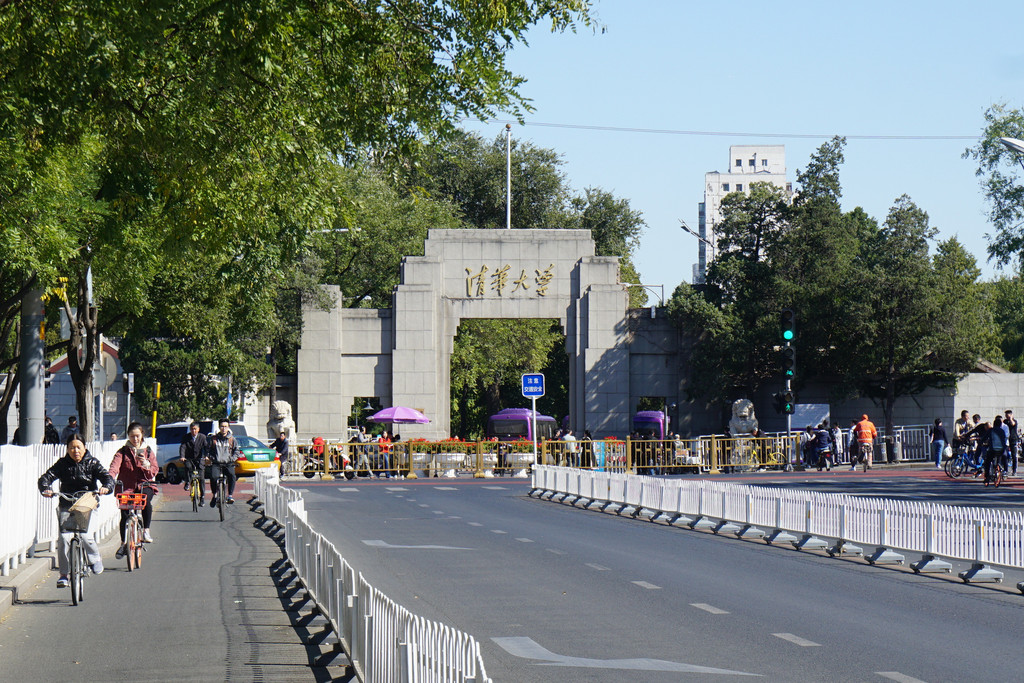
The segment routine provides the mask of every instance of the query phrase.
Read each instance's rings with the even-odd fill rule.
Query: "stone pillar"
[[[332,285],[322,285],[323,289],[333,302],[333,306],[325,312],[316,306],[305,305],[303,309],[303,327],[301,345],[298,354],[298,365],[300,369],[297,380],[297,430],[305,439],[320,436],[330,439],[339,439],[344,437],[349,406],[342,405],[342,392],[341,293],[339,287]]]

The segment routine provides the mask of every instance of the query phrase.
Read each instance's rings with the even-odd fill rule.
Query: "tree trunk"
[[[80,430],[85,439],[90,439],[95,428],[95,409],[93,397],[93,368],[97,359],[98,335],[98,309],[89,305],[86,281],[87,265],[85,271],[80,274],[77,295],[77,310],[72,314],[69,302],[65,300],[64,304],[70,327],[70,337],[67,355],[69,371],[75,391]]]

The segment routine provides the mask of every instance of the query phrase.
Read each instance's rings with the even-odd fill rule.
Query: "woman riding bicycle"
[[[72,494],[98,490],[101,496],[110,493],[114,486],[113,478],[97,459],[88,452],[85,445],[84,437],[76,433],[68,438],[66,455],[57,460],[38,480],[38,488],[43,496],[48,497],[55,495],[51,487],[55,481],[60,481],[60,491],[65,494]],[[58,551],[58,569],[60,574],[57,585],[58,588],[67,587],[69,582],[68,575],[69,568],[68,547],[72,533],[63,531],[59,536]],[[91,534],[83,536],[89,562],[95,575],[103,572],[103,565],[97,545]],[[72,501],[61,498],[58,503],[58,529],[68,516]]]
[[[154,480],[159,468],[155,454],[149,446],[144,445],[143,429],[140,423],[134,421],[127,430],[128,440],[115,454],[110,467],[110,474],[116,480],[120,481],[125,492],[146,493],[146,504],[142,511],[143,525],[143,542],[153,543],[150,531],[152,516],[152,500],[157,491]],[[127,522],[131,511],[122,509],[121,514],[120,530],[121,546],[115,556],[119,559],[126,555],[125,536]]]

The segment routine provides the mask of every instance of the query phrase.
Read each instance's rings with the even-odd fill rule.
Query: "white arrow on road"
[[[363,540],[362,542],[367,545],[373,547],[392,549],[427,549],[450,550],[473,550],[469,548],[438,545],[393,545],[381,540]]]
[[[761,674],[750,673],[647,658],[625,659],[611,659],[607,660],[566,656],[553,653],[527,637],[499,637],[491,640],[514,656],[530,659],[543,660],[542,665],[608,669],[619,669],[639,671],[658,671],[750,676],[761,676]]]

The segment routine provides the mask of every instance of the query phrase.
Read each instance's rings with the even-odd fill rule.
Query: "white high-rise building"
[[[698,242],[698,262],[694,267],[694,284],[703,284],[708,263],[715,255],[708,256],[709,246],[704,240],[716,245],[718,237],[715,227],[721,220],[721,202],[725,195],[734,192],[749,193],[751,183],[768,182],[784,189],[788,196],[792,197],[792,184],[786,180],[785,145],[730,145],[728,172],[713,171],[705,174],[704,202],[699,203],[698,232],[703,239]]]

